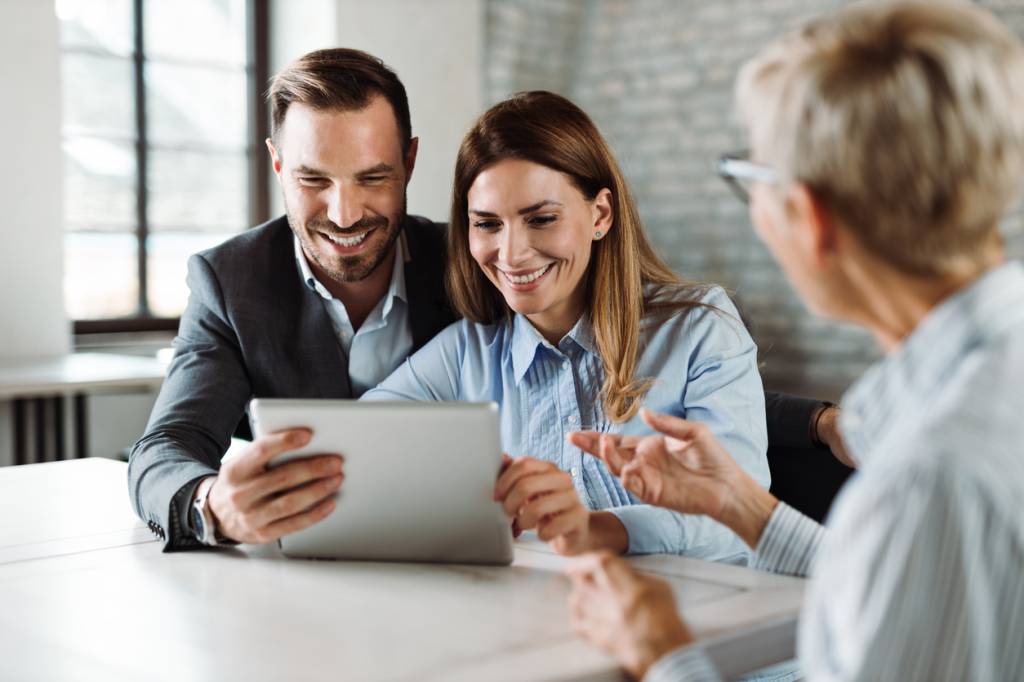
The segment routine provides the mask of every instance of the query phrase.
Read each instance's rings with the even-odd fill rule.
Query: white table
[[[53,428],[54,459],[64,459],[64,414],[66,397],[73,397],[72,419],[76,457],[87,456],[87,417],[86,394],[94,392],[159,388],[165,375],[165,365],[155,358],[99,353],[75,353],[57,357],[17,361],[7,360],[0,362],[0,400],[13,400],[14,408],[13,450],[15,464],[27,463],[30,459],[26,446],[26,425],[29,402],[34,406],[35,440],[35,461],[43,461],[47,456],[46,413],[51,411]]]
[[[97,458],[0,469],[0,654],[0,680],[276,680],[297,679],[370,680],[621,680],[616,663],[574,636],[567,623],[565,561],[536,540],[518,542],[512,567],[495,567],[290,560],[270,546],[163,554],[149,531],[128,507],[125,464]],[[633,560],[640,569],[663,575],[674,585],[678,601],[696,635],[703,640],[719,638],[711,652],[729,674],[792,658],[795,617],[803,594],[803,581],[678,557],[652,556]]]

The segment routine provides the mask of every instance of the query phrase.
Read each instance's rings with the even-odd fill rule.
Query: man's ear
[[[596,239],[601,239],[608,234],[614,225],[614,220],[611,191],[607,188],[602,188],[598,193],[592,203],[593,221],[593,232]]]
[[[409,143],[408,149],[405,154],[404,163],[406,174],[406,183],[407,185],[412,176],[416,161],[418,150],[418,137],[412,137]]]
[[[796,244],[804,253],[809,262],[820,267],[835,253],[838,243],[837,223],[829,211],[807,186],[801,183],[794,183],[787,191],[785,208],[790,229],[795,231]]]
[[[267,137],[265,143],[271,158],[273,170],[280,184],[282,180],[281,175],[282,163],[278,152],[271,138]]]

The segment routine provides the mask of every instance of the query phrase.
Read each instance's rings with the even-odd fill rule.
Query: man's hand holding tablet
[[[334,494],[338,492],[344,478],[342,456],[332,454],[319,455],[289,461],[272,469],[266,468],[269,461],[278,455],[301,448],[309,443],[313,433],[306,429],[293,429],[265,435],[256,439],[238,456],[224,462],[218,475],[204,480],[200,486],[211,486],[208,503],[215,518],[219,534],[229,539],[245,543],[267,543],[310,526],[328,516],[335,508]],[[197,497],[204,491],[200,488]]]
[[[492,499],[495,479],[502,467],[498,408],[493,402],[480,403],[255,398],[249,411],[254,435],[276,436],[303,425],[312,433],[301,442],[276,442],[276,452],[265,451],[240,472],[242,476],[269,463],[271,476],[290,470],[294,464],[309,463],[295,471],[295,478],[274,479],[246,497],[250,500],[269,493],[272,500],[263,514],[254,514],[264,539],[278,538],[284,556],[323,559],[465,563],[508,565],[513,560],[512,535],[503,508]],[[337,470],[317,468],[325,453],[344,453],[345,486],[339,492]],[[301,479],[300,487],[293,491],[290,486]]]

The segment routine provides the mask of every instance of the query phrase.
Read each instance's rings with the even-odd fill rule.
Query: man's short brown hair
[[[275,140],[284,122],[288,108],[293,103],[300,103],[317,110],[360,110],[368,105],[372,97],[379,95],[384,97],[392,107],[398,125],[403,153],[408,150],[412,135],[407,95],[404,87],[394,71],[377,58],[363,51],[345,48],[333,48],[314,51],[299,58],[274,77],[269,88],[268,97],[272,107],[271,135]]]

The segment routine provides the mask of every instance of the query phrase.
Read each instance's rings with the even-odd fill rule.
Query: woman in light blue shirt
[[[596,549],[635,553],[667,552],[744,563],[749,551],[735,535],[715,522],[640,504],[602,464],[566,442],[567,434],[578,429],[632,433],[648,432],[636,415],[642,405],[706,423],[756,481],[769,486],[764,402],[754,344],[722,289],[684,283],[658,258],[645,234],[622,173],[603,138],[586,114],[563,97],[545,91],[517,95],[486,111],[463,141],[457,159],[449,237],[448,287],[454,304],[464,319],[448,327],[364,398],[372,399],[496,401],[500,406],[502,447],[514,457],[499,478],[494,494],[520,530],[532,529],[565,555]]]

